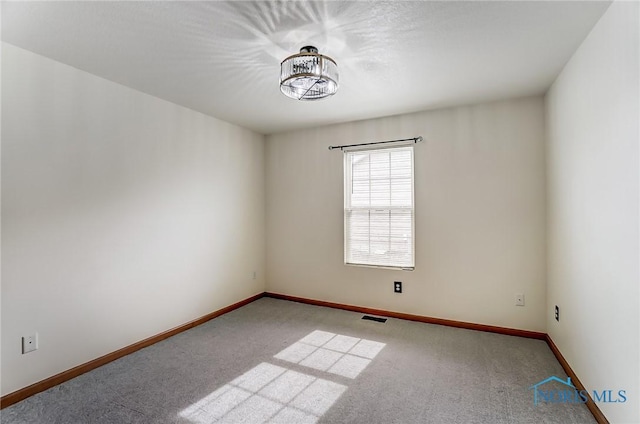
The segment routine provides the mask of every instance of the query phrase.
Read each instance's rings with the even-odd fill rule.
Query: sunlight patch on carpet
[[[339,335],[325,331],[315,330],[292,345],[273,356],[278,359],[353,379],[361,373],[386,345],[384,343],[343,335]]]
[[[330,408],[347,389],[347,386],[269,363],[263,362],[181,411],[177,414],[195,424],[225,423],[272,424],[314,424]],[[386,345],[383,343],[319,330],[315,330],[274,356],[278,359],[331,374],[354,379],[365,369]]]
[[[343,385],[267,363],[261,363],[204,398],[181,411],[178,416],[188,419],[195,424],[226,423],[248,423],[252,424],[269,423],[286,423],[313,424],[329,409],[348,387]]]

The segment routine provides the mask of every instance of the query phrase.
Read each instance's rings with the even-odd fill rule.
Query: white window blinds
[[[345,200],[344,204],[345,236],[345,264],[406,268],[414,269],[414,191],[413,146],[407,146],[373,150],[345,151]]]

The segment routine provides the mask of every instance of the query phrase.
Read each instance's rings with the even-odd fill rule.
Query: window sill
[[[348,266],[360,267],[364,268],[368,268],[383,269],[399,271],[414,271],[416,267],[400,267],[388,266],[372,265],[366,264],[346,263],[347,262],[343,263]]]

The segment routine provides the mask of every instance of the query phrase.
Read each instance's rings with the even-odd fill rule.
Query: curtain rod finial
[[[423,141],[423,137],[422,136],[418,136],[416,139],[416,142],[421,142]]]

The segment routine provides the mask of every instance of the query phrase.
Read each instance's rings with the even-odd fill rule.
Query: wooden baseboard
[[[323,301],[298,297],[275,293],[265,292],[265,296],[273,298],[298,302],[319,306],[323,306],[340,309],[369,314],[420,322],[474,330],[535,339],[546,340],[546,333],[495,326],[471,323],[459,321],[429,317],[390,311],[357,306]]]
[[[179,326],[120,349],[70,369],[1,397],[0,400],[0,410],[27,398],[85,373],[134,352],[204,323],[212,319],[248,304],[264,296],[263,292],[248,298]]]
[[[609,422],[592,398],[581,382],[549,335],[547,334],[545,339],[549,347],[564,370],[568,377],[570,377],[572,382],[578,391],[583,391],[587,394],[588,398],[586,405],[596,420],[600,424],[609,424]]]

